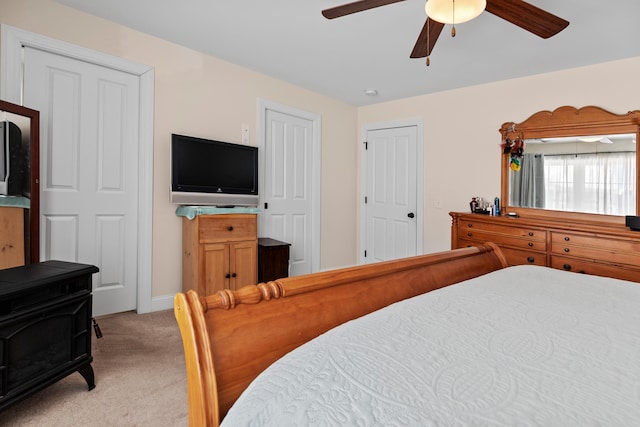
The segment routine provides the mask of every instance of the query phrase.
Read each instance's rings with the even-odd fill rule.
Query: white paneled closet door
[[[263,199],[266,204],[263,208],[263,229],[259,231],[261,235],[290,243],[290,277],[313,272],[312,253],[312,245],[320,242],[313,242],[313,184],[312,164],[313,144],[313,121],[274,110],[267,110],[265,121],[265,178]]]
[[[139,90],[139,79],[135,75],[33,48],[24,47],[24,102],[41,112],[41,258],[56,259],[97,265],[101,271],[94,277],[94,316],[136,309],[138,268],[137,255],[138,164]]]
[[[383,129],[375,129],[367,131],[366,140],[367,147],[365,157],[366,166],[365,215],[366,229],[365,262],[370,263],[417,255],[417,221],[422,221],[417,214],[417,162],[419,161],[417,151],[417,126],[408,126]]]

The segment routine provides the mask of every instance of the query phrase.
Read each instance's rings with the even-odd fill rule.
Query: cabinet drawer
[[[473,221],[464,221],[460,220],[459,230],[463,235],[470,231],[480,231],[496,233],[517,237],[526,238],[536,240],[546,240],[546,231],[543,230],[525,227],[510,226],[499,224],[488,223]]]
[[[502,247],[500,247],[506,258],[509,265],[533,265],[546,266],[546,254],[544,253],[533,252],[520,250]]]
[[[463,233],[460,232],[459,239],[470,240],[478,242],[492,242],[497,244],[501,247],[506,246],[537,251],[546,251],[546,241],[533,239],[496,233],[486,232],[481,230],[469,229],[465,229]]]
[[[567,245],[558,246],[552,244],[552,254],[563,255],[582,258],[589,261],[594,261],[596,260],[615,263],[626,264],[636,266],[640,263],[640,258],[639,254],[620,252],[614,250],[587,246]]]
[[[535,265],[546,266],[546,252],[537,252],[524,250],[514,249],[502,246],[499,247],[505,256],[509,265]],[[482,245],[484,242],[460,239],[456,248],[476,246]]]
[[[580,273],[603,276],[632,281],[636,282],[640,282],[640,269],[631,268],[618,265],[611,265],[566,257],[551,255],[551,267],[562,270]]]
[[[640,258],[640,241],[625,240],[613,238],[605,235],[601,235],[595,236],[576,234],[557,232],[552,232],[551,238],[552,244],[552,249],[561,252],[566,245],[573,245],[588,246],[604,250],[609,250],[619,252],[635,252]]]
[[[598,260],[635,266],[640,266],[640,242],[636,242],[609,238],[602,236],[597,237],[593,236],[575,234],[561,233],[552,233],[551,253],[560,255],[585,258],[592,260]]]
[[[244,240],[255,240],[257,235],[257,215],[234,215],[224,215],[198,216],[199,226],[199,243],[205,243],[224,242]]]

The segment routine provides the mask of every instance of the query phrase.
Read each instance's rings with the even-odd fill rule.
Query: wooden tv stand
[[[255,285],[257,281],[257,214],[202,214],[190,219],[186,217],[182,218],[183,251],[182,262],[182,287],[184,292],[193,289],[201,295],[209,295],[224,289],[230,289],[234,290],[246,285]]]

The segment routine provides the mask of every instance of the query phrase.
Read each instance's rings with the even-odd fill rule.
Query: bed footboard
[[[489,243],[483,246],[467,248],[289,278],[244,287],[236,291],[225,290],[209,296],[199,296],[193,291],[176,294],[174,308],[182,337],[185,352],[189,406],[189,421],[191,426],[216,426],[241,393],[257,375],[286,353],[336,326],[396,302],[508,266],[505,257],[496,245]]]

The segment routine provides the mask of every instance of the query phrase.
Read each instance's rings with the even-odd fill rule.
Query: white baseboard
[[[138,310],[138,313],[141,314],[147,312],[152,312],[173,309],[174,303],[174,294],[166,295],[156,297],[152,297],[151,302],[151,306],[149,311],[146,311],[143,309]]]

